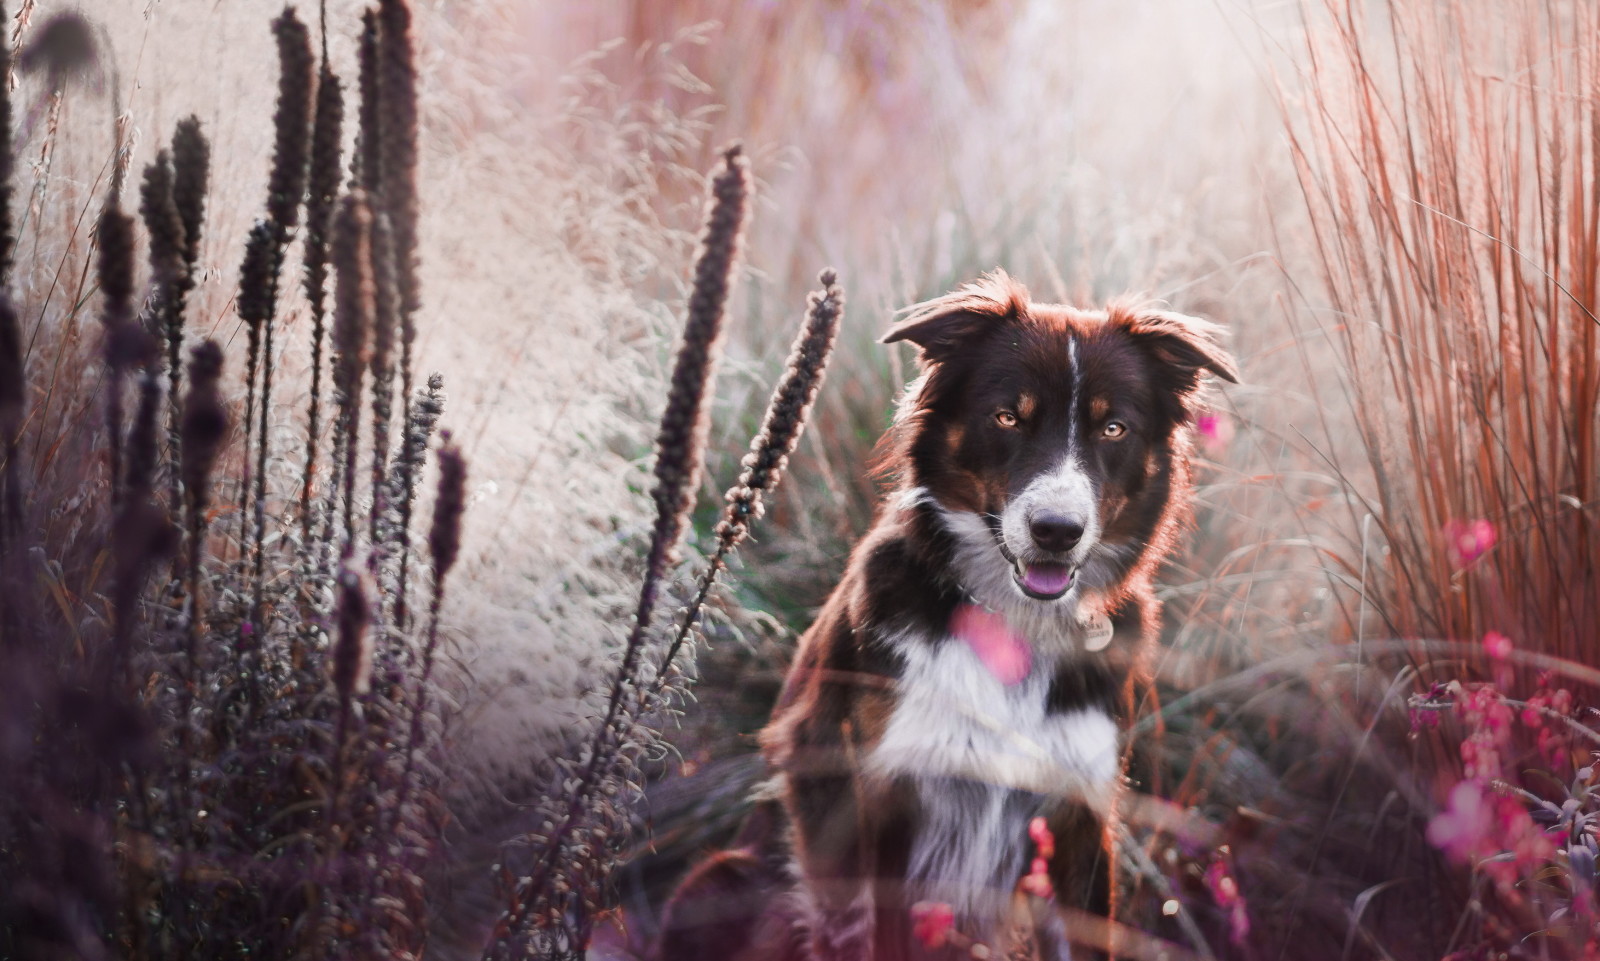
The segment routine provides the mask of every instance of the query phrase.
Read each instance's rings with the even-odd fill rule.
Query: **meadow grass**
[[[0,954],[138,957],[237,949],[285,955],[565,956],[646,952],[656,902],[687,860],[727,835],[760,771],[749,750],[796,633],[831,586],[881,492],[866,468],[910,361],[873,343],[893,311],[1003,264],[1044,299],[1089,302],[1140,289],[1229,323],[1246,375],[1197,422],[1202,462],[1193,537],[1165,573],[1161,697],[1135,730],[1148,745],[1127,810],[1128,950],[1214,958],[1584,957],[1594,938],[1593,740],[1600,361],[1595,347],[1597,14],[1582,4],[1327,2],[1230,8],[833,0],[800,8],[710,0],[625,7],[339,3],[271,23],[276,2],[97,10],[105,31],[23,7],[3,179],[9,299],[0,304],[0,568],[8,667],[0,768],[18,786],[1,809]],[[716,145],[742,138],[755,198],[742,267],[712,269],[727,297],[720,384],[651,460],[651,428],[673,381],[671,342],[706,285],[685,278]],[[829,278],[812,304],[813,335],[782,360],[797,306],[824,261],[850,281],[848,310]],[[808,376],[838,342],[826,391]],[[221,64],[215,77],[191,76],[195,50]],[[445,421],[453,436],[428,467],[431,434]],[[713,586],[737,543],[735,588]],[[768,404],[765,383],[784,364],[792,375]],[[772,491],[774,468],[805,478]]]

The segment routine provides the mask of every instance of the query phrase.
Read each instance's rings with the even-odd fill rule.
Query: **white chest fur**
[[[1088,708],[1052,715],[1045,710],[1054,666],[1041,655],[1026,678],[1014,685],[1001,684],[966,642],[950,637],[935,645],[910,637],[896,645],[906,662],[898,687],[896,703],[883,736],[866,761],[869,774],[956,777],[1053,796],[1080,792],[1090,804],[1113,784],[1118,772],[1118,733],[1114,721],[1102,710]]]
[[[883,736],[864,761],[867,776],[911,780],[917,791],[921,818],[911,852],[909,879],[924,896],[951,903],[962,916],[980,922],[997,917],[1029,855],[1026,821],[1054,801],[1077,800],[1103,812],[1119,772],[1118,731],[1110,716],[1096,708],[1049,715],[1046,708],[1054,664],[1038,656],[1030,674],[1017,684],[1004,685],[987,669],[967,642],[953,637],[931,645],[918,638],[903,638],[897,646],[906,659],[897,698]]]

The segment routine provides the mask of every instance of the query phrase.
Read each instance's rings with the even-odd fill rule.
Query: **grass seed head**
[[[184,220],[176,204],[174,171],[169,153],[164,149],[158,153],[154,162],[146,166],[140,192],[141,196],[140,211],[149,237],[151,266],[158,283],[168,290],[185,271],[186,229]]]
[[[185,489],[202,504],[209,479],[227,431],[228,417],[219,389],[224,360],[223,350],[214,340],[207,340],[193,348],[188,367],[189,389],[185,402],[181,426],[182,446],[182,473]]]
[[[184,226],[183,258],[191,274],[198,260],[210,174],[211,155],[210,145],[203,132],[201,122],[195,115],[178,122],[172,142],[173,201]]]
[[[442,580],[458,558],[461,540],[461,523],[465,505],[466,466],[460,449],[446,431],[441,436],[444,443],[438,454],[440,477],[429,541],[437,578]]]
[[[311,122],[315,84],[315,63],[308,31],[292,8],[286,7],[283,13],[273,24],[279,51],[280,69],[279,94],[274,118],[275,142],[273,162],[269,186],[268,212],[271,220],[282,233],[297,226],[300,206],[306,192],[310,156]]]
[[[20,53],[17,63],[23,74],[44,73],[51,89],[61,89],[69,78],[84,77],[97,67],[99,56],[92,25],[86,18],[76,12],[64,12],[52,16],[33,31],[31,41]]]
[[[370,593],[361,573],[361,566],[347,561],[341,567],[338,577],[337,637],[333,667],[335,687],[343,701],[367,693],[370,687],[372,651],[369,630],[372,619]]]
[[[324,62],[320,72],[315,105],[316,109],[312,136],[307,207],[306,290],[319,323],[325,289],[329,235],[340,188],[340,167],[344,104],[341,81]]]
[[[378,16],[380,61],[379,90],[383,121],[379,136],[380,181],[384,207],[392,221],[396,270],[404,341],[408,344],[415,338],[409,319],[421,305],[417,269],[417,250],[419,219],[419,196],[417,179],[419,120],[417,98],[417,72],[410,0],[380,0]]]
[[[363,13],[363,27],[358,50],[358,81],[360,97],[358,132],[355,154],[352,160],[352,173],[354,181],[372,194],[381,190],[381,148],[384,117],[380,91],[380,27],[376,11],[369,9]]]
[[[739,145],[725,149],[722,165],[712,181],[705,222],[681,346],[677,356],[656,446],[656,485],[653,492],[658,514],[656,537],[670,555],[684,527],[698,481],[707,426],[705,396],[711,382],[719,348],[726,304],[748,204],[749,180],[748,164]]]
[[[828,358],[837,339],[843,308],[843,295],[832,270],[825,270],[818,278],[824,289],[810,293],[806,319],[789,354],[784,374],[773,394],[759,431],[742,463],[744,469],[737,485],[728,492],[724,518],[716,530],[723,549],[734,547],[747,533],[750,522],[763,516],[763,495],[777,487],[790,454],[794,451],[821,385]]]
[[[247,239],[245,254],[240,270],[239,291],[237,309],[241,318],[255,330],[272,318],[276,298],[276,284],[278,249],[275,226],[265,219],[256,222]]]
[[[103,211],[97,227],[96,238],[99,249],[98,276],[101,291],[106,301],[108,323],[112,322],[111,314],[115,313],[118,319],[125,319],[131,312],[131,305],[134,289],[134,229],[132,219],[113,203]]]
[[[375,284],[372,272],[371,241],[373,219],[365,191],[357,190],[344,198],[336,223],[332,257],[337,277],[334,334],[336,357],[334,372],[336,390],[343,392],[342,403],[353,403],[358,390],[361,370],[367,359],[375,306]]]

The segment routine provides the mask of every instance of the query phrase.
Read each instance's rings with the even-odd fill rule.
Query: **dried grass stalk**
[[[98,278],[104,302],[102,319],[105,339],[105,359],[109,373],[107,385],[108,449],[113,506],[120,502],[122,469],[123,382],[127,372],[137,360],[137,332],[133,323],[133,222],[113,199],[105,208],[98,223],[95,237],[99,247]]]
[[[336,275],[333,380],[337,413],[335,428],[336,489],[330,498],[330,506],[341,502],[345,544],[354,543],[354,506],[356,451],[358,447],[363,376],[375,310],[375,292],[371,252],[372,216],[365,191],[357,189],[343,199],[336,221],[332,257]]]
[[[331,70],[324,51],[319,77],[311,150],[304,262],[304,289],[309,302],[312,322],[311,364],[312,374],[307,430],[307,446],[301,496],[302,534],[309,540],[312,521],[311,500],[321,432],[322,379],[329,252],[333,218],[339,189],[344,105],[341,81]]]
[[[445,399],[442,389],[442,375],[435,373],[428,378],[426,390],[413,400],[408,409],[402,440],[389,473],[390,490],[387,498],[395,513],[394,527],[395,549],[399,559],[399,568],[394,599],[396,624],[402,631],[408,627],[409,617],[410,520],[421,479],[427,445],[443,411]]]
[[[12,62],[10,45],[0,41],[0,289],[4,289],[9,282],[16,244],[15,229],[12,208],[13,192],[12,181],[15,165],[12,137],[12,123],[11,86]],[[5,5],[0,1],[0,24],[6,21]]]
[[[380,0],[378,17],[380,54],[379,90],[382,107],[382,128],[378,131],[382,205],[391,222],[399,308],[401,347],[399,367],[402,396],[408,396],[412,387],[412,357],[415,334],[415,315],[422,305],[418,267],[419,197],[418,182],[418,152],[419,118],[413,20],[410,0]]]
[[[1584,4],[1355,4],[1331,0],[1318,8],[1309,90],[1317,109],[1286,120],[1321,269],[1336,317],[1361,319],[1328,330],[1349,371],[1344,383],[1367,461],[1341,469],[1372,478],[1372,515],[1383,536],[1384,583],[1367,594],[1395,636],[1476,639],[1495,629],[1552,656],[1591,664],[1600,648],[1600,591],[1594,590],[1600,521],[1590,505],[1600,502],[1600,187],[1597,91],[1600,85],[1600,8]],[[1453,534],[1478,522],[1499,534],[1492,550],[1461,552]]]
[[[764,514],[764,496],[776,489],[788,459],[794,451],[823,380],[825,369],[838,335],[843,312],[843,293],[836,283],[836,273],[829,268],[818,276],[823,289],[809,294],[807,315],[789,354],[784,373],[771,398],[760,428],[742,462],[743,470],[737,484],[726,493],[724,514],[716,529],[717,545],[699,582],[695,596],[682,614],[680,625],[659,663],[657,679],[666,679],[728,557],[747,536],[750,524]]]
[[[713,178],[686,323],[656,444],[656,484],[652,493],[657,512],[634,621],[608,695],[606,708],[543,842],[532,872],[514,885],[509,905],[484,956],[486,961],[500,961],[527,950],[550,956],[583,950],[596,912],[607,859],[577,854],[591,844],[590,832],[601,823],[617,826],[608,802],[597,795],[602,785],[613,786],[614,772],[635,740],[638,715],[648,708],[639,671],[661,589],[692,506],[703,455],[706,395],[713,377],[729,288],[748,203],[749,173],[741,148],[735,144],[724,152],[721,167]]]

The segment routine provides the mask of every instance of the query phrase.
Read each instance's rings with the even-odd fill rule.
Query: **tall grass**
[[[1330,418],[1348,414],[1359,454],[1332,461],[1346,485],[1349,528],[1366,534],[1359,559],[1360,610],[1350,627],[1359,657],[1368,638],[1401,640],[1366,653],[1379,664],[1409,665],[1393,695],[1411,694],[1422,736],[1410,773],[1422,806],[1441,804],[1427,836],[1472,878],[1456,875],[1458,925],[1436,936],[1441,951],[1495,951],[1533,943],[1544,956],[1575,956],[1593,948],[1591,838],[1551,812],[1592,810],[1592,788],[1573,772],[1589,763],[1596,743],[1565,689],[1593,692],[1589,666],[1600,653],[1600,593],[1595,546],[1600,530],[1600,323],[1595,316],[1600,253],[1596,139],[1600,20],[1586,4],[1385,3],[1312,5],[1304,71],[1285,99],[1308,107],[1289,116],[1290,146],[1310,216],[1309,237],[1327,306],[1313,320],[1341,363],[1315,373]],[[1464,804],[1481,805],[1488,827],[1464,840],[1455,834]]]
[[[907,373],[903,358],[870,344],[891,312],[1002,263],[1052,299],[1091,301],[1142,287],[1230,323],[1248,375],[1203,421],[1196,543],[1164,575],[1163,705],[1136,732],[1158,748],[1134,773],[1125,849],[1137,891],[1122,919],[1206,958],[1582,956],[1592,918],[1594,785],[1588,763],[1597,598],[1596,119],[1600,16],[1585,5],[1384,2],[1254,6],[1228,19],[1159,4],[828,2],[800,8],[703,0],[617,7],[333,3],[287,30],[296,76],[291,123],[273,129],[274,2],[179,6],[99,9],[111,35],[20,10],[21,70],[0,159],[0,248],[11,268],[0,313],[0,779],[0,872],[0,955],[416,955],[574,954],[599,937],[620,876],[630,950],[649,940],[649,893],[738,816],[755,768],[740,737],[761,722],[787,650],[868,520],[879,491],[862,469]],[[665,388],[711,144],[742,136],[766,206],[744,238],[751,268],[728,274],[722,387],[691,420],[710,445],[665,512],[682,559],[651,564],[656,616],[635,615],[650,526],[650,428]],[[819,260],[850,265],[851,310],[824,292],[798,357],[839,340],[828,392],[792,377],[762,412],[796,305]],[[421,356],[451,374],[453,439],[439,454],[435,525],[416,535],[444,385],[408,389]],[[308,148],[309,186],[262,190],[281,131]],[[712,583],[738,543],[747,569],[733,597],[774,614],[730,620]],[[1236,57],[1226,26],[1294,40],[1264,56]],[[744,468],[735,490],[682,520],[684,498]],[[100,316],[156,335],[107,355]],[[1251,77],[1266,64],[1285,77],[1277,118]],[[661,728],[674,723],[691,778],[673,779]],[[242,285],[235,276],[265,193],[272,199]],[[182,77],[195,49],[215,53],[217,81]],[[567,55],[621,34],[558,73],[528,51]],[[683,676],[699,674],[698,715],[678,714]],[[771,490],[779,464],[821,482]],[[140,228],[123,219],[139,168]],[[796,408],[813,422],[803,443],[787,432]]]
[[[1412,5],[1334,5],[1323,13],[1309,65],[1312,108],[1293,140],[1331,311],[1321,322],[1349,372],[1341,381],[1367,458],[1358,480],[1387,552],[1369,595],[1386,634],[1471,641],[1498,629],[1543,655],[1587,662],[1599,651],[1595,502],[1600,490],[1600,323],[1595,314],[1600,255],[1595,96],[1600,90],[1600,60],[1589,40],[1600,34],[1600,20],[1590,5]]]
[[[19,286],[31,330],[6,329],[4,572],[0,595],[7,659],[0,761],[8,787],[0,815],[0,954],[8,958],[208,956],[241,952],[269,956],[417,956],[425,943],[421,875],[439,844],[442,716],[433,661],[445,570],[458,552],[463,459],[454,452],[431,542],[439,551],[427,638],[369,625],[392,608],[397,588],[377,598],[357,573],[354,554],[384,556],[371,571],[388,575],[397,521],[387,520],[375,542],[326,526],[305,541],[294,537],[293,501],[267,483],[268,465],[279,460],[273,427],[274,328],[281,274],[306,191],[304,144],[313,94],[308,31],[289,9],[276,22],[283,73],[267,214],[246,242],[237,317],[251,333],[243,431],[229,430],[239,413],[220,388],[229,366],[218,340],[203,338],[178,368],[203,239],[210,151],[201,122],[186,119],[146,171],[140,194],[152,269],[146,286],[136,274],[138,233],[122,206],[118,166],[128,161],[121,114],[108,178],[77,217],[94,221],[94,287],[82,283],[64,305],[53,298],[77,262],[90,263],[82,235],[59,236],[46,179],[36,189]],[[46,86],[20,88],[52,105],[42,151],[70,150],[67,86],[96,71],[103,91],[119,81],[91,23],[57,18],[40,27],[21,57]],[[318,496],[383,514],[382,486],[350,475],[344,487]],[[341,289],[375,273],[370,245],[338,266]],[[95,353],[77,344],[83,316],[103,318]],[[46,242],[65,244],[52,281],[37,255]],[[347,413],[380,401],[355,389],[342,397]],[[330,552],[345,558],[337,582],[319,561]],[[59,524],[62,489],[69,491],[72,528]],[[216,524],[220,507],[242,523]]]
[[[239,953],[276,957],[419,957],[427,947],[439,894],[446,780],[461,771],[443,753],[459,683],[443,631],[446,577],[465,553],[466,455],[456,443],[439,451],[439,488],[426,538],[410,534],[432,437],[444,407],[441,378],[407,397],[422,324],[419,82],[413,12],[403,0],[383,0],[361,20],[362,97],[355,180],[338,188],[340,84],[325,34],[317,69],[309,31],[291,7],[273,22],[281,73],[265,216],[246,232],[232,313],[248,337],[239,404],[229,396],[227,350],[193,316],[204,237],[247,190],[219,195],[203,123],[190,117],[145,170],[140,195],[145,237],[121,210],[118,184],[94,202],[98,291],[85,286],[61,319],[44,299],[28,339],[10,314],[0,313],[0,360],[10,376],[0,409],[6,439],[0,526],[0,609],[10,673],[0,716],[0,770],[13,790],[0,808],[0,945],[5,958],[205,956]],[[592,772],[579,787],[550,786],[550,802],[573,812],[569,844],[552,837],[544,867],[507,890],[510,923],[478,943],[491,956],[543,943],[548,954],[581,951],[607,898],[606,873],[632,813],[618,802],[682,696],[701,607],[723,562],[760,512],[806,419],[836,327],[839,291],[831,285],[811,321],[736,500],[742,506],[694,601],[674,619],[651,616],[683,583],[675,566],[703,460],[710,380],[750,183],[737,148],[722,169],[690,302],[688,333],[657,447],[659,519],[635,630],[588,751],[574,762]],[[302,265],[313,316],[309,408],[332,411],[331,444],[278,395],[297,383],[274,376],[296,350],[295,295],[284,274]],[[100,378],[68,422],[49,416],[55,379],[82,363]],[[49,478],[90,508],[71,540],[52,529]],[[71,443],[88,455],[47,475],[18,454]],[[98,364],[72,341],[84,304],[103,318]],[[59,351],[49,378],[25,377],[26,343]],[[332,278],[331,398],[322,397],[323,315]],[[71,118],[56,88],[45,151]],[[406,573],[426,570],[413,544],[426,543],[432,571],[425,592]],[[51,605],[30,603],[30,581],[50,577]],[[52,84],[73,75],[26,48]],[[148,244],[149,279],[135,273],[140,240]],[[110,52],[89,47],[90,64],[109,62]],[[132,151],[119,135],[113,169]],[[283,439],[307,436],[304,457]]]

